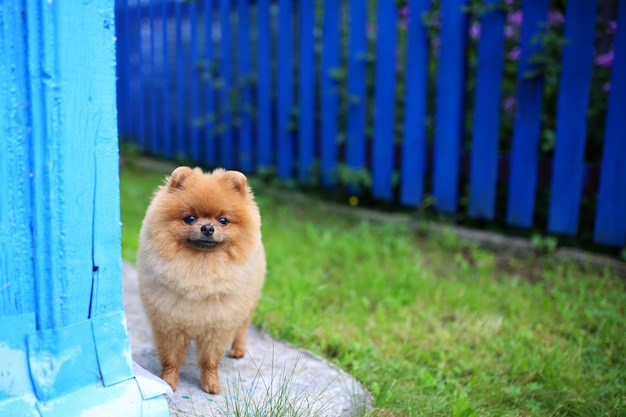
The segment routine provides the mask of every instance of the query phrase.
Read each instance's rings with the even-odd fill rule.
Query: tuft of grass
[[[549,257],[517,257],[493,252],[460,241],[451,230],[438,235],[424,236],[405,225],[387,221],[373,222],[320,206],[313,200],[284,196],[259,183],[252,182],[263,219],[263,235],[268,261],[268,271],[261,301],[255,315],[255,323],[272,334],[323,356],[350,372],[371,391],[376,405],[372,415],[487,416],[560,416],[573,415],[626,416],[626,319],[626,289],[624,280],[609,272]],[[162,182],[167,170],[151,169],[137,163],[125,165],[121,172],[124,257],[133,262],[141,219],[154,188]]]

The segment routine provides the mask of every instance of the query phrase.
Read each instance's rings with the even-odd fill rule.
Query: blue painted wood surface
[[[554,152],[548,227],[549,232],[572,235],[578,231],[579,208],[583,185],[585,140],[587,133],[587,113],[591,80],[597,0],[570,0],[567,4],[565,34],[568,41],[563,47],[561,76],[559,88],[555,152]]]
[[[348,35],[349,47],[347,61],[347,73],[348,105],[346,127],[346,163],[349,168],[358,171],[366,168],[366,139],[365,135],[366,129],[367,104],[366,87],[367,52],[367,10],[366,3],[360,0],[351,0],[349,4],[350,28]],[[364,191],[356,189],[353,184],[354,191]]]
[[[521,30],[520,51],[517,80],[517,100],[511,154],[507,206],[507,223],[517,226],[529,227],[533,224],[533,220],[538,170],[538,148],[540,133],[541,114],[544,82],[541,75],[529,76],[529,72],[538,68],[530,62],[532,55],[540,51],[540,45],[532,40],[542,31],[542,24],[547,23],[548,0],[538,0],[533,2],[525,2],[523,6],[523,20]]]
[[[253,111],[252,107],[250,85],[251,73],[250,40],[250,20],[248,2],[247,0],[239,0],[238,5],[238,40],[239,68],[238,68],[240,104],[238,113],[239,123],[238,167],[245,172],[251,172],[253,169],[253,160],[252,125],[251,116]]]
[[[316,76],[315,65],[315,0],[300,0],[299,5],[299,71],[298,94],[298,176],[301,181],[311,181],[313,174],[312,170],[315,156],[315,138],[316,132],[314,120],[316,108],[315,97]]]
[[[424,187],[426,167],[426,121],[427,115],[429,55],[430,50],[427,29],[422,19],[423,14],[429,11],[431,4],[431,0],[410,0],[408,6],[410,11],[408,27],[405,82],[406,86],[403,149],[402,153],[400,191],[400,202],[405,205],[417,206],[422,202],[424,195]]]
[[[619,6],[617,23],[618,27],[614,42],[615,53],[611,75],[611,89],[609,93],[604,146],[602,159],[601,180],[598,196],[598,202],[595,223],[595,232],[594,237],[597,242],[608,245],[620,247],[626,245],[626,134],[625,121],[626,97],[626,5],[622,2]]]
[[[372,195],[376,198],[391,200],[393,196],[392,180],[394,168],[394,134],[396,102],[395,98],[396,52],[396,44],[397,34],[395,30],[386,30],[382,28],[395,28],[397,24],[397,8],[394,2],[380,1],[377,5],[377,14],[376,28],[377,32],[376,43],[374,108],[373,122],[374,126],[374,132],[372,148]]]
[[[2,324],[0,341],[0,415],[39,416],[79,415],[95,410],[110,414],[141,415],[144,398],[133,372],[130,347],[122,302],[118,160],[115,79],[115,19],[111,2],[101,0],[78,4],[30,0],[25,2],[8,0],[0,18],[0,53],[14,59],[0,63],[0,76],[4,87],[0,93],[0,128],[5,140],[0,157],[0,183],[9,194],[0,205],[0,264],[0,317]],[[156,411],[168,412],[167,402],[158,400]]]
[[[436,110],[436,121],[434,151],[433,195],[437,209],[446,213],[455,213],[457,209],[459,190],[459,164],[461,140],[464,132],[465,66],[465,60],[464,51],[467,33],[467,15],[463,12],[464,0],[441,0],[441,29],[440,33],[441,47],[437,75]]]
[[[215,126],[217,122],[215,115],[215,101],[214,80],[212,76],[212,67],[214,60],[214,52],[212,35],[214,2],[211,0],[204,0],[203,4],[204,46],[204,60],[205,64],[203,82],[203,116],[201,125],[204,138],[202,142],[203,146],[204,163],[210,166],[216,166],[218,159],[216,149]]]
[[[188,129],[188,152],[192,160],[197,163],[201,163],[203,160],[200,148],[200,129],[196,128],[200,117],[200,95],[199,88],[200,84],[199,79],[199,58],[200,54],[198,42],[198,11],[197,2],[191,2],[189,5],[190,46],[190,52],[189,57],[190,65],[187,66],[188,73],[188,77],[190,81],[189,95],[190,107],[189,114],[187,118],[190,129]]]
[[[480,36],[478,46],[478,58],[471,155],[470,160],[470,195],[468,213],[471,217],[490,219],[494,218],[498,163],[498,147],[500,123],[500,106],[504,60],[504,11],[496,8],[483,14],[480,19]],[[499,0],[489,0],[486,5],[496,5]]]
[[[279,11],[277,52],[278,59],[277,76],[278,99],[277,106],[277,167],[278,177],[282,179],[289,179],[292,175],[292,166],[294,158],[293,150],[292,135],[290,128],[290,123],[293,101],[293,34],[292,21],[293,13],[291,0],[282,0],[278,1]]]
[[[220,93],[219,97],[221,110],[219,123],[221,131],[220,138],[220,156],[222,165],[228,167],[235,167],[234,162],[234,136],[231,128],[233,120],[233,115],[235,103],[230,100],[231,90],[233,87],[233,76],[232,72],[233,62],[231,23],[231,0],[220,0],[219,18],[220,24]]]
[[[258,143],[258,158],[257,165],[259,169],[266,169],[271,167],[273,162],[272,119],[272,110],[271,112],[272,100],[271,95],[273,80],[271,69],[271,59],[272,55],[271,40],[271,30],[270,7],[269,0],[258,0],[257,5],[258,9],[257,14],[258,40],[257,63],[257,121]]]
[[[337,165],[338,117],[339,102],[338,91],[340,64],[340,42],[339,44],[341,21],[341,3],[337,1],[326,1],[324,5],[322,36],[321,71],[320,77],[321,115],[321,178],[324,185],[329,186],[334,185]]]
[[[163,115],[162,124],[160,127],[162,145],[161,149],[165,155],[172,155],[173,148],[171,116],[170,93],[170,69],[169,65],[162,65],[162,81],[163,85],[162,90],[163,97],[161,110]],[[170,37],[168,29],[169,2],[164,1],[162,4],[161,14],[162,28],[161,38],[162,36],[162,51],[165,62],[165,57],[169,57],[169,41]]]

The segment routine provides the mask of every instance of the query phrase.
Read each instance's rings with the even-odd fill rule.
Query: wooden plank
[[[257,16],[258,38],[257,69],[257,100],[258,109],[257,124],[258,138],[257,142],[258,150],[258,168],[263,169],[271,168],[272,162],[272,152],[271,101],[272,78],[271,67],[271,31],[269,5],[269,0],[258,0],[257,4],[258,12]]]
[[[435,118],[436,122],[434,152],[433,195],[435,200],[435,207],[442,212],[455,213],[457,209],[459,186],[458,180],[459,174],[459,162],[464,123],[465,59],[465,48],[467,32],[467,16],[463,9],[465,0],[442,0],[441,6],[440,52],[437,75],[436,112]]]
[[[291,0],[279,0],[279,13],[278,36],[277,44],[278,48],[278,65],[277,69],[278,73],[277,132],[277,138],[278,142],[277,151],[277,169],[278,177],[282,179],[289,179],[292,175],[293,149],[292,136],[290,130],[290,119],[293,102],[293,66],[292,23],[293,13]]]
[[[213,48],[214,44],[212,35],[214,4],[212,0],[204,0],[203,5],[204,51],[204,59],[207,66],[205,69],[207,78],[203,82],[202,88],[204,93],[203,126],[204,139],[203,143],[202,162],[206,165],[211,167],[216,165],[216,144],[214,128],[216,123],[215,114],[215,97],[213,73],[214,55]]]
[[[331,186],[335,181],[337,161],[338,113],[338,85],[335,75],[340,68],[340,52],[341,2],[337,1],[324,2],[322,43],[321,70],[320,80],[321,114],[321,171],[322,185]]]
[[[135,126],[133,130],[137,137],[137,142],[140,148],[144,150],[147,149],[147,141],[145,127],[145,108],[144,89],[143,66],[145,65],[143,57],[145,48],[143,44],[142,29],[142,24],[143,20],[142,13],[141,0],[136,0],[134,17],[132,18],[136,26],[137,52],[137,67],[134,76],[136,78],[135,82],[137,85],[136,97],[137,105],[136,119],[134,121]]]
[[[31,79],[32,109],[32,148],[33,220],[32,231],[35,241],[33,257],[36,292],[38,329],[57,328],[89,318],[92,285],[105,290],[109,285],[111,290],[104,298],[112,297],[110,307],[121,306],[121,293],[116,300],[113,291],[121,289],[120,259],[110,254],[119,251],[119,240],[112,239],[97,246],[93,239],[106,233],[119,237],[119,217],[114,221],[96,226],[95,213],[115,216],[118,204],[117,183],[109,178],[102,178],[107,184],[100,183],[99,168],[118,170],[112,161],[100,160],[95,144],[99,139],[116,156],[115,96],[110,87],[115,80],[110,54],[114,50],[113,13],[101,4],[78,7],[61,2],[43,3],[31,1],[27,7],[28,49]],[[108,264],[107,277],[114,281],[100,283],[93,273],[103,267]],[[104,202],[96,192],[97,186],[109,199]],[[114,156],[105,152],[105,159]],[[73,25],[61,24],[70,20]]]
[[[498,162],[498,146],[500,122],[500,105],[504,58],[504,24],[505,14],[503,10],[496,8],[482,15],[480,21],[480,38],[478,42],[478,64],[476,78],[476,89],[471,153],[470,158],[470,191],[468,211],[469,216],[474,218],[493,219],[495,208]],[[488,0],[485,5],[498,4],[500,0]]]
[[[351,0],[349,4],[350,27],[349,32],[349,47],[347,59],[347,72],[348,106],[346,126],[346,163],[348,167],[356,171],[366,169],[366,139],[365,135],[367,104],[366,90],[367,46],[367,9],[366,3],[360,0]],[[355,193],[357,188],[353,186]]]
[[[626,155],[626,129],[624,129],[624,110],[626,106],[626,5],[622,1],[619,5],[617,23],[618,27],[614,40],[614,57],[610,82],[611,88],[609,94],[602,163],[595,224],[594,242],[618,247],[626,245],[626,164],[624,163]]]
[[[149,84],[146,89],[146,96],[148,99],[149,122],[147,150],[152,153],[157,153],[159,149],[158,143],[159,139],[158,119],[157,110],[159,106],[159,100],[157,86],[157,80],[155,40],[156,33],[155,28],[155,7],[154,2],[150,1],[148,5],[149,49],[149,56],[148,60],[149,66]]]
[[[252,157],[253,153],[251,123],[251,114],[252,108],[250,86],[251,67],[250,60],[250,21],[249,10],[250,6],[248,0],[239,0],[239,17],[238,36],[239,46],[238,50],[239,56],[238,62],[239,66],[239,78],[240,100],[239,116],[240,120],[239,133],[238,162],[239,168],[245,172],[251,172],[253,168],[253,161]]]
[[[6,317],[35,311],[35,297],[33,281],[33,269],[31,255],[33,244],[30,231],[31,196],[29,159],[30,125],[28,106],[23,104],[29,102],[26,53],[27,47],[25,35],[26,27],[19,2],[11,2],[0,16],[0,55],[4,57],[0,62],[0,133],[2,137],[0,148],[0,189],[4,191],[0,203],[0,320],[3,324],[2,339],[12,330],[5,328]],[[0,382],[0,398],[4,393]]]
[[[199,77],[199,66],[198,27],[197,1],[188,3],[189,12],[190,40],[190,65],[187,66],[189,80],[190,82],[188,92],[190,103],[189,127],[190,126],[188,139],[189,143],[187,147],[189,157],[196,163],[202,162],[199,138],[200,128],[199,124],[200,116],[200,101],[199,92],[201,88]]]
[[[175,102],[175,136],[174,153],[166,156],[178,158],[185,155],[185,145],[186,141],[184,129],[185,121],[184,103],[186,98],[185,91],[186,78],[185,70],[186,62],[184,54],[182,29],[183,25],[182,12],[183,2],[174,2],[175,28],[175,57],[176,61],[175,70],[176,95]]]
[[[417,205],[422,202],[424,195],[424,175],[426,168],[426,129],[429,57],[429,44],[428,31],[421,18],[423,14],[429,12],[431,0],[410,0],[408,4],[409,10],[407,33],[407,48],[406,55],[404,133],[401,166],[400,203],[407,205]]]
[[[130,46],[131,42],[130,21],[130,8],[126,2],[116,1],[116,23],[115,23],[117,39],[124,40],[119,42],[116,47],[117,77],[117,96],[118,124],[121,138],[129,140],[131,135],[131,130],[130,123],[133,119],[133,107],[131,103],[132,98],[130,89],[132,74],[130,62],[131,51]]]
[[[171,2],[163,1],[161,11],[161,18],[163,23],[162,30],[162,51],[163,55],[162,74],[162,80],[163,84],[162,89],[162,106],[161,110],[163,115],[160,129],[162,137],[161,140],[161,152],[165,155],[172,155],[173,151],[173,146],[171,118],[170,69],[169,37],[170,39],[168,21],[169,23],[169,11],[168,6]]]
[[[549,0],[537,0],[532,2],[525,2],[523,6],[523,21],[521,29],[520,50],[521,48],[517,78],[517,96],[510,164],[510,172],[507,205],[507,224],[529,228],[533,222],[538,163],[538,147],[540,132],[541,113],[543,94],[543,78],[539,76],[529,77],[527,73],[537,68],[530,62],[530,58],[541,49],[541,45],[532,41],[542,29],[542,25],[547,21],[547,15]]]
[[[315,25],[315,0],[300,0],[299,5],[299,24],[300,28],[299,39],[299,76],[298,89],[299,93],[298,134],[298,176],[300,180],[305,182],[311,179],[315,150],[314,140],[315,136],[315,125],[314,120],[316,108],[315,103],[315,54],[314,47],[315,39],[314,35]]]
[[[394,166],[394,136],[396,97],[395,92],[397,25],[397,8],[394,2],[380,1],[377,5],[376,40],[375,81],[374,104],[374,132],[372,148],[372,193],[373,197],[386,200],[392,199],[393,195],[392,181]]]
[[[566,15],[565,38],[569,41],[563,47],[556,127],[556,144],[553,159],[553,165],[548,223],[548,232],[573,235],[577,232],[581,195],[583,188],[584,156],[587,127],[586,118],[589,102],[595,33],[595,21],[597,0],[570,0],[567,4]]]
[[[220,76],[221,80],[220,95],[220,105],[221,111],[219,123],[223,129],[220,136],[220,165],[230,169],[235,167],[232,124],[232,115],[234,110],[230,98],[232,84],[232,39],[231,16],[231,9],[230,0],[220,0],[220,32],[221,36],[220,43]]]

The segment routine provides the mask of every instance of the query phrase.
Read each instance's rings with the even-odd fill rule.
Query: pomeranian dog
[[[200,168],[179,167],[174,170],[164,185],[157,189],[145,215],[141,228],[137,263],[141,300],[152,326],[153,338],[162,368],[160,376],[175,390],[177,385],[179,370],[184,361],[191,340],[195,340],[202,387],[208,393],[220,393],[221,387],[218,372],[218,366],[225,351],[232,342],[230,356],[236,358],[244,357],[248,326],[259,299],[266,269],[265,253],[261,238],[261,219],[259,210],[245,176],[241,172],[219,169],[204,174]]]

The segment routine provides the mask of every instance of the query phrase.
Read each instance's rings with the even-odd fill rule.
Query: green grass
[[[339,210],[317,205],[314,200],[289,197],[259,183],[252,182],[263,219],[263,236],[268,258],[268,271],[262,298],[255,316],[255,323],[273,335],[322,355],[351,373],[371,391],[376,405],[372,415],[475,416],[626,416],[626,290],[624,280],[609,273],[554,258],[514,257],[489,251],[462,242],[450,231],[438,235],[422,236],[406,226],[387,221],[373,223]],[[170,168],[130,161],[121,168],[121,185],[123,228],[123,257],[134,262],[140,223],[152,192]]]

